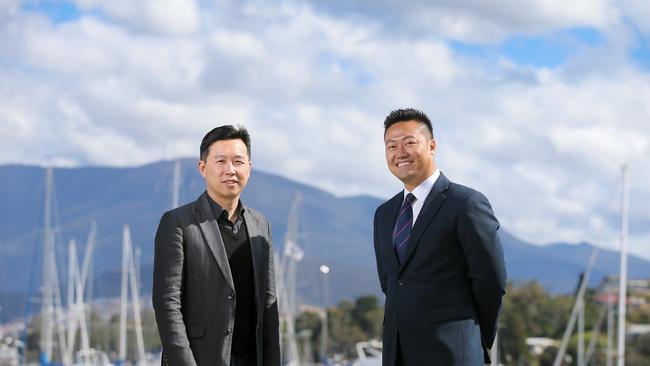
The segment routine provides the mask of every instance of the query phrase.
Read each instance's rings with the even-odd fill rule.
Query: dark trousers
[[[454,320],[438,323],[433,330],[435,337],[429,341],[430,345],[430,353],[425,356],[421,354],[408,353],[408,345],[403,344],[403,340],[399,332],[397,335],[397,345],[395,366],[402,366],[438,365],[451,366],[484,366],[484,360],[482,345],[481,346],[480,330],[477,322],[473,319],[467,319],[463,320]],[[405,348],[408,354],[403,353]]]
[[[232,356],[231,359],[230,366],[255,366],[257,365],[255,357],[247,356]]]
[[[405,366],[405,365],[401,348],[399,333],[398,332],[397,336],[396,365],[394,366]]]

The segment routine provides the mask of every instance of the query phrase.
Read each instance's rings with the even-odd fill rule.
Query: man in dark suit
[[[383,366],[401,365],[410,366],[435,365],[445,366],[460,365],[482,365],[489,362],[488,349],[492,346],[496,332],[498,315],[506,286],[506,274],[502,249],[498,233],[499,224],[486,197],[472,189],[449,181],[436,167],[435,157],[436,147],[430,120],[423,112],[412,109],[400,109],[390,113],[385,120],[384,138],[387,164],[390,170],[404,185],[404,190],[377,208],[374,220],[374,246],[381,289],[386,296],[383,341]]]
[[[156,233],[153,284],[153,304],[162,345],[163,364],[173,366],[197,365],[224,366],[280,366],[278,311],[276,298],[270,224],[267,219],[258,212],[242,204],[239,197],[247,183],[251,170],[249,134],[245,128],[227,125],[215,128],[206,135],[201,143],[198,170],[205,179],[207,189],[196,201],[164,213]]]

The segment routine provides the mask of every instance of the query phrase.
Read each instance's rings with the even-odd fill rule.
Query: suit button
[[[396,311],[394,314],[394,318],[398,319],[396,318],[398,318],[398,314]]]
[[[231,294],[226,297],[230,300],[231,300],[235,297]]]
[[[228,335],[232,333],[232,329],[230,328],[229,327],[226,331],[226,335]]]
[[[403,286],[404,284],[405,283],[401,280],[397,280],[399,281],[397,282],[399,286]]]

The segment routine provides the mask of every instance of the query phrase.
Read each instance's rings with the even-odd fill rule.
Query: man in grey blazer
[[[224,366],[280,366],[278,311],[275,286],[270,224],[265,217],[240,201],[240,196],[247,183],[251,170],[249,134],[245,128],[227,125],[212,129],[201,142],[198,169],[206,183],[206,191],[194,202],[167,212],[162,216],[155,239],[155,250],[152,299],[162,346],[163,364],[173,366],[197,365]]]
[[[383,340],[383,366],[403,365],[410,366],[433,365],[449,366],[460,365],[482,365],[490,362],[487,350],[492,346],[496,331],[498,314],[506,286],[506,274],[502,249],[498,233],[499,224],[487,199],[479,192],[449,181],[437,168],[434,156],[436,147],[430,120],[423,112],[412,109],[402,109],[391,112],[384,122],[384,134],[386,158],[389,169],[404,185],[404,189],[377,208],[374,220],[374,246],[381,289],[386,295]]]

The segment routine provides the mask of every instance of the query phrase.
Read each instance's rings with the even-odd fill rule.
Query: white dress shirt
[[[414,226],[418,216],[426,199],[434,185],[440,175],[440,171],[436,168],[433,174],[421,183],[410,192],[404,188],[404,200],[408,193],[412,193],[416,198],[412,205],[413,215],[412,226]]]

